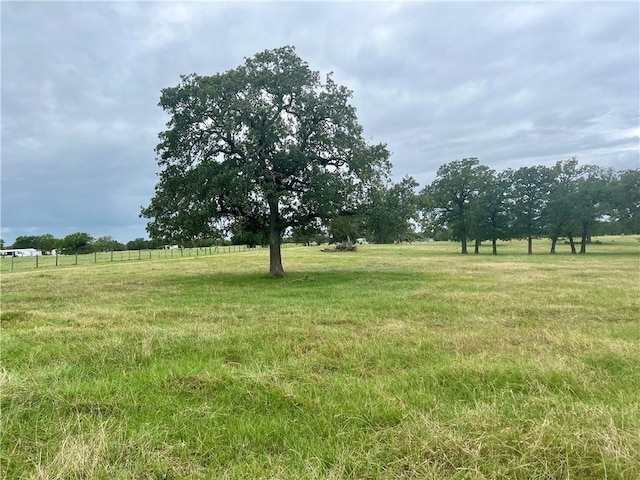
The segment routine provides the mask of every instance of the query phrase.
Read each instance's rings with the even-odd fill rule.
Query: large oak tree
[[[546,221],[547,228],[551,243],[550,253],[555,255],[557,240],[565,234],[569,240],[572,253],[577,253],[575,246],[575,235],[580,229],[577,222],[578,211],[577,190],[578,181],[584,174],[584,167],[579,166],[578,157],[574,156],[566,160],[559,161],[550,169],[553,177],[548,201],[545,206],[543,216]]]
[[[162,89],[160,105],[170,116],[166,131],[160,134],[161,141],[156,150],[161,169],[155,193],[149,206],[142,209],[142,216],[151,219],[146,228],[152,237],[176,240],[189,240],[214,236],[221,231],[263,232],[268,238],[270,249],[270,276],[282,276],[281,243],[283,231],[302,227],[320,219],[329,219],[354,209],[362,202],[369,185],[389,170],[388,151],[384,144],[369,145],[365,140],[354,107],[350,105],[351,91],[335,83],[329,73],[324,81],[295,52],[292,46],[258,53],[234,69],[211,76],[187,75],[177,87]]]
[[[422,193],[429,199],[425,202],[432,208],[438,221],[446,226],[451,233],[452,238],[461,242],[461,254],[467,254],[467,243],[470,233],[470,204],[477,199],[490,174],[490,168],[480,164],[478,158],[474,157],[453,161],[438,168],[436,179]]]
[[[492,240],[492,254],[497,256],[497,239],[510,240],[511,220],[508,209],[507,187],[508,181],[505,174],[499,174],[490,169],[484,171],[482,182],[477,196],[471,205],[470,212],[470,234],[475,240],[474,253],[478,254],[481,242],[485,240]]]
[[[549,199],[553,178],[551,170],[544,166],[525,166],[515,170],[509,170],[505,173],[507,180],[512,220],[512,233],[515,238],[527,238],[527,251],[528,255],[533,255],[533,239],[545,235],[545,224],[542,216]]]

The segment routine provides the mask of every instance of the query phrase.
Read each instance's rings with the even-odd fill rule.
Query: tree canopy
[[[288,229],[302,228],[320,219],[329,219],[354,210],[363,201],[370,185],[389,171],[389,152],[384,144],[367,144],[353,106],[349,102],[353,92],[334,82],[329,73],[324,81],[295,52],[294,48],[288,46],[258,53],[234,69],[211,76],[186,75],[178,86],[162,90],[160,105],[170,116],[166,131],[160,134],[160,142],[156,150],[161,171],[154,195],[149,206],[142,209],[141,216],[151,219],[146,228],[152,237],[179,241],[214,236],[222,231],[263,234],[270,240],[270,276],[284,276],[280,250],[283,233]]]
[[[439,239],[460,240],[463,254],[467,252],[466,241],[474,237],[476,254],[481,240],[491,240],[495,255],[497,239],[524,238],[528,240],[528,253],[532,254],[532,239],[547,234],[551,241],[550,253],[555,253],[558,240],[562,237],[567,237],[572,253],[584,253],[593,233],[640,233],[640,198],[638,194],[640,181],[638,170],[617,172],[592,165],[580,165],[576,156],[557,162],[551,167],[539,166],[527,166],[498,173],[480,164],[476,157],[453,161],[440,167],[435,180],[422,191],[419,201],[423,231]],[[575,238],[580,238],[580,252],[576,250]]]
[[[452,239],[461,241],[461,254],[467,254],[467,242],[471,228],[470,207],[471,202],[478,197],[490,174],[488,167],[480,164],[476,157],[453,161],[438,168],[436,180],[423,191],[423,195],[431,196],[431,204],[435,207],[436,215],[440,222],[448,224]]]
[[[68,235],[59,241],[59,246],[62,252],[67,254],[78,253],[86,253],[92,250],[91,246],[94,240],[92,236],[84,232],[77,232]]]
[[[411,176],[406,176],[399,183],[387,185],[380,185],[371,189],[364,210],[364,226],[369,238],[377,243],[389,243],[405,241],[410,239],[414,223],[417,219],[417,197],[415,193],[418,183]]]
[[[533,254],[532,239],[544,234],[544,224],[542,215],[548,201],[553,179],[551,170],[543,166],[527,166],[514,170],[505,171],[507,194],[509,200],[512,234],[514,238],[526,238],[528,254]]]

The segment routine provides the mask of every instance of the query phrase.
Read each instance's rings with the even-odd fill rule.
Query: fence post
[[[36,253],[36,256],[35,267],[38,268],[38,256]]]

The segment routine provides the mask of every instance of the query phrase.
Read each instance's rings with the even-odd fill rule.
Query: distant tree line
[[[51,234],[18,236],[10,248],[34,248],[41,251],[46,254],[56,252],[66,254],[99,252],[104,251],[115,251],[139,249],[138,247],[149,248],[158,243],[140,238],[133,240],[124,244],[116,240],[110,236],[106,236],[95,238],[89,234],[84,232],[76,232],[61,238],[56,238]]]
[[[469,252],[468,245],[472,242],[474,252],[478,254],[481,243],[490,240],[493,254],[497,253],[498,240],[526,239],[528,254],[532,253],[533,238],[548,237],[551,241],[550,253],[555,253],[559,238],[566,239],[573,253],[585,253],[592,236],[598,234],[640,234],[640,169],[617,171],[592,165],[580,165],[576,156],[551,166],[529,166],[498,172],[480,163],[477,158],[466,158],[441,165],[433,182],[417,192],[418,182],[408,176],[395,184],[379,184],[372,188],[359,210],[348,216],[338,217],[325,224],[295,232],[293,237],[301,242],[320,241],[342,241],[365,237],[376,243],[411,241],[417,239],[451,240],[460,242],[463,255]]]
[[[593,165],[580,165],[576,157],[559,161],[553,167],[539,166],[523,167],[515,170],[509,169],[499,173],[481,164],[477,158],[467,158],[441,166],[433,183],[421,192],[423,231],[435,238],[445,238],[461,242],[461,253],[467,253],[467,242],[473,242],[476,254],[481,241],[491,241],[495,255],[497,240],[528,239],[528,253],[532,254],[532,238],[547,237],[551,240],[550,253],[555,253],[558,240],[566,237],[573,253],[577,253],[576,244],[580,245],[579,253],[584,253],[593,234],[640,234],[640,169],[618,172]]]
[[[459,241],[462,254],[468,253],[470,243],[477,254],[483,241],[491,242],[493,255],[497,253],[497,241],[526,238],[528,254],[533,253],[532,239],[546,237],[551,240],[550,253],[555,253],[559,239],[568,242],[572,253],[584,253],[594,234],[640,234],[640,169],[617,171],[592,165],[580,165],[576,156],[550,166],[529,166],[497,172],[472,157],[454,161],[440,167],[433,182],[420,190],[417,181],[408,175],[397,183],[379,180],[370,187],[360,205],[346,214],[310,223],[288,231],[284,241],[307,244],[353,241],[363,237],[374,243],[395,243],[425,239]],[[17,237],[11,248],[35,248],[46,253],[54,251],[65,254],[156,249],[175,242],[171,240],[137,238],[124,244],[109,236],[94,238],[85,232],[76,232],[59,239],[49,234]],[[268,234],[246,222],[239,222],[228,237],[200,238],[179,241],[181,247],[208,247],[216,245],[269,245]]]
[[[85,232],[76,232],[61,238],[56,238],[51,234],[18,236],[9,248],[15,249],[28,248],[34,248],[48,254],[55,252],[62,254],[68,254],[136,250],[159,249],[172,243],[162,239],[153,239],[137,238],[126,243],[122,243],[109,236],[104,236],[96,238]],[[199,239],[181,243],[181,247],[189,248],[232,245],[230,244],[246,244],[232,241],[233,240],[244,240],[240,238],[228,239],[212,238],[210,239]],[[0,238],[0,248],[7,248],[4,241]]]

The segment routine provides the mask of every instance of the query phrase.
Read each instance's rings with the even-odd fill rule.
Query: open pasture
[[[538,240],[530,257],[523,242],[502,243],[495,258],[487,245],[480,256],[458,254],[459,244],[364,245],[355,253],[322,253],[320,247],[291,247],[282,252],[287,278],[269,279],[267,249],[228,254],[33,269],[2,274],[1,370],[1,477],[7,479],[154,479],[257,478],[302,479],[581,478],[640,479],[640,243],[637,237],[603,237],[583,255],[573,256],[561,244],[555,256],[548,255],[548,241]]]

